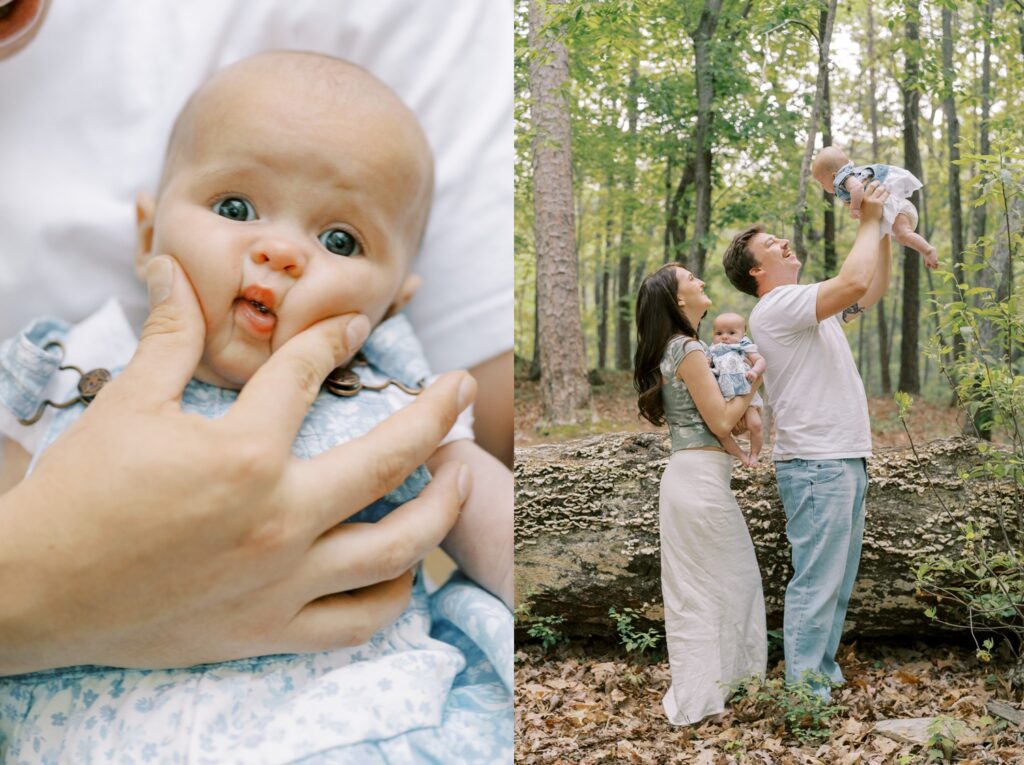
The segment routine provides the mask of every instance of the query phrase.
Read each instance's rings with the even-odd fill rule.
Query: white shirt
[[[513,347],[513,102],[512,4],[503,0],[455,0],[439,3],[405,0],[178,0],[163,2],[130,0],[55,0],[35,40],[0,66],[0,338],[11,336],[33,319],[48,314],[76,323],[95,311],[111,296],[118,297],[136,331],[146,315],[146,295],[134,272],[136,194],[155,191],[171,124],[190,93],[216,70],[261,50],[288,48],[326,52],[361,64],[396,90],[417,115],[431,144],[436,164],[435,195],[421,253],[413,270],[423,278],[423,287],[406,310],[435,371],[471,366]]]
[[[776,431],[773,459],[779,461],[794,459],[837,459],[867,457],[871,455],[871,437],[866,394],[838,316],[831,316],[819,323],[816,317],[816,302],[819,284],[788,285],[774,288],[760,299],[748,318],[751,330],[767,366],[764,378],[767,398],[775,413]]]

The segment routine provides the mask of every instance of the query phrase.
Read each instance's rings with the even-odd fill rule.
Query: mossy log
[[[516,529],[516,586],[521,628],[533,617],[553,615],[565,618],[558,628],[567,636],[615,634],[608,609],[632,607],[650,621],[661,622],[658,486],[669,455],[668,436],[656,433],[619,433],[562,443],[520,448],[515,451]],[[934,634],[942,628],[923,614],[927,605],[915,596],[913,561],[930,553],[959,554],[957,521],[969,519],[995,525],[996,509],[1012,507],[1013,483],[962,479],[961,474],[981,461],[975,440],[956,438],[919,445],[917,458],[909,448],[880,450],[868,461],[869,483],[862,563],[846,624],[846,635],[877,636]],[[770,461],[764,460],[756,469],[735,466],[731,484],[753,539],[762,576],[769,628],[781,627],[785,586],[791,574],[790,552],[785,533],[785,518]]]

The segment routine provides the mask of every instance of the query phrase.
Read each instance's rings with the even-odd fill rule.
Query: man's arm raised
[[[446,465],[418,498],[395,511],[385,524],[337,524],[389,490],[430,455],[475,393],[475,384],[465,372],[444,375],[410,405],[366,435],[306,463],[290,456],[290,445],[319,386],[331,369],[365,338],[369,326],[364,316],[343,316],[321,321],[282,346],[249,382],[227,416],[212,421],[180,411],[180,395],[203,350],[203,317],[187,277],[171,258],[156,257],[147,272],[152,309],[134,359],[42,457],[35,472],[0,498],[0,675],[79,664],[139,667],[179,666],[280,652],[314,651],[362,642],[405,609],[410,590],[409,569],[448,534],[472,485],[466,468]]]
[[[861,216],[854,245],[836,276],[821,283],[818,290],[816,304],[816,317],[819,322],[846,309],[863,298],[871,285],[878,262],[879,242],[879,227],[883,203],[888,196],[886,188],[875,180],[868,187],[861,210]]]

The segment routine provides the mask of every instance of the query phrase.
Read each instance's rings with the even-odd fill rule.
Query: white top
[[[808,285],[789,285],[777,287],[761,297],[749,317],[749,325],[767,365],[764,377],[767,400],[775,411],[776,433],[772,459],[779,461],[794,459],[837,459],[866,457],[871,455],[871,437],[866,395],[847,340],[837,316],[831,316],[819,323],[816,317],[816,301],[819,283]]]
[[[167,137],[176,114],[191,92],[213,72],[256,51],[287,48],[327,52],[361,64],[390,85],[417,114],[435,154],[436,194],[416,271],[425,282],[407,310],[434,371],[470,366],[512,348],[513,264],[513,100],[512,3],[496,0],[460,0],[438,4],[412,0],[175,0],[168,2],[54,0],[36,39],[15,56],[0,62],[0,313],[0,338],[10,336],[39,315],[54,315],[76,323],[114,296],[121,300],[131,324],[137,331],[146,313],[145,293],[134,272],[136,193],[156,189]]]

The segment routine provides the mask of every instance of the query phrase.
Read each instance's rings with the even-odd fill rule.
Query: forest
[[[518,0],[515,32],[516,485],[517,669],[517,762],[869,763],[1024,762],[1024,310],[1024,0],[808,0]],[[669,686],[660,588],[658,480],[669,458],[667,434],[638,421],[631,377],[636,347],[635,300],[644,276],[673,261],[703,280],[715,313],[733,311],[747,317],[757,301],[732,287],[721,258],[732,237],[756,221],[792,245],[803,285],[835,277],[854,244],[858,224],[845,204],[814,181],[811,158],[825,146],[841,147],[855,165],[884,164],[904,168],[924,183],[910,199],[919,213],[917,232],[937,248],[938,269],[925,269],[919,252],[894,244],[891,280],[883,299],[843,328],[867,394],[872,432],[864,553],[839,654],[848,683],[822,706],[781,681],[782,597],[791,572],[786,522],[770,460],[732,469],[731,486],[756,548],[768,612],[769,674],[738,689],[727,715],[690,728],[669,726],[658,702]],[[917,732],[881,732],[916,720]],[[698,329],[711,342],[710,315]]]
[[[1010,306],[1021,279],[1019,260],[1023,142],[1021,100],[1024,77],[1024,25],[1021,2],[737,2],[574,2],[547,3],[547,16],[531,39],[528,2],[517,5],[516,118],[516,353],[520,363],[551,376],[561,402],[545,403],[547,418],[571,422],[586,406],[585,375],[588,370],[630,369],[634,339],[633,298],[641,278],[664,262],[678,261],[703,278],[718,310],[747,314],[755,301],[735,291],[722,274],[721,252],[734,233],[756,220],[790,240],[803,265],[802,282],[830,277],[852,245],[857,221],[809,176],[810,153],[824,145],[840,145],[857,164],[877,162],[906,167],[925,183],[913,200],[920,213],[919,231],[938,248],[939,270],[925,270],[917,253],[896,248],[892,284],[885,300],[849,329],[850,342],[869,395],[896,391],[950,398],[944,360],[970,355],[970,343],[991,344],[992,336],[952,331],[950,305]],[[561,196],[540,200],[560,172],[572,179]],[[545,338],[553,348],[548,364],[544,359]]]

